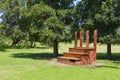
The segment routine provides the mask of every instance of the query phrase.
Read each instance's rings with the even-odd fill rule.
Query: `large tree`
[[[99,38],[98,39],[100,43],[104,43],[107,44],[107,51],[108,59],[111,59],[112,58],[111,49],[111,44],[115,44],[120,43],[118,36],[119,33],[118,33],[120,26],[119,28],[120,22],[119,24],[120,20],[120,1],[118,0],[92,0],[94,1],[87,0],[83,0],[76,6],[75,15],[76,13],[75,19],[78,23],[77,24],[78,26],[82,26],[83,29],[88,29],[92,30],[94,29],[98,29],[99,35],[98,34]]]
[[[56,57],[58,54],[58,42],[60,41],[67,40],[71,37],[69,36],[65,36],[70,34],[70,26],[72,23],[73,19],[72,10],[74,6],[73,5],[73,1],[75,0],[68,0],[70,1],[62,0],[1,0],[0,3],[2,5],[1,9],[3,13],[2,19],[3,18],[4,29],[8,35],[7,36],[11,37],[12,41],[11,47],[15,47],[17,43],[18,43],[22,40],[30,41],[31,42],[31,46],[34,42],[40,42],[46,45],[46,44],[53,45],[54,47],[54,53]]]
[[[11,38],[12,41],[11,46],[14,47],[15,47],[17,43],[18,43],[24,38],[24,34],[19,28],[19,21],[21,17],[20,16],[20,12],[22,8],[21,5],[22,7],[22,5],[19,0],[0,0],[0,5],[1,5],[0,9],[3,14],[1,17],[2,21],[1,25],[2,24],[5,26],[3,27],[2,27],[5,32],[5,34],[6,36]]]
[[[72,10],[74,6],[73,1],[75,0],[68,0],[70,1],[66,0],[39,0],[39,1],[37,0],[33,1],[27,0],[27,2],[30,8],[31,5],[35,5],[36,3],[38,4],[42,2],[43,3],[47,5],[48,5],[48,6],[53,8],[55,13],[54,17],[51,18],[46,21],[47,22],[43,21],[45,22],[45,26],[50,27],[52,27],[47,29],[51,30],[47,32],[51,32],[54,33],[54,40],[53,41],[55,42],[50,41],[46,41],[49,42],[48,44],[51,44],[51,42],[53,43],[54,49],[53,47],[55,56],[59,55],[58,54],[58,43],[59,41],[68,40],[70,39],[70,36],[66,36],[66,35],[70,35],[70,25],[72,24],[73,20],[72,16],[73,18],[72,12],[73,12]],[[45,36],[46,36],[51,39],[51,38],[53,35],[51,37],[46,35],[44,35],[44,38],[46,39],[42,41],[42,42],[46,42],[45,41],[46,40],[50,40],[45,38]]]
[[[72,10],[67,10],[69,9],[63,10],[56,10],[50,7],[51,6],[44,5],[44,3],[40,2],[42,3],[36,4],[26,9],[26,12],[21,12],[21,20],[19,21],[20,23],[20,29],[24,32],[28,32],[29,36],[29,41],[34,42],[36,41],[41,43],[45,45],[49,45],[53,46],[54,52],[55,57],[58,56],[58,43],[59,41],[63,41],[64,39],[69,40],[67,39],[71,37],[65,35],[70,33],[70,28],[69,24],[70,25],[72,21]]]

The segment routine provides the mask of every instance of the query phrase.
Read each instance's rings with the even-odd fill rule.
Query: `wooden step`
[[[84,53],[76,52],[63,52],[66,54],[70,54],[81,55],[88,55],[88,53]]]
[[[57,58],[67,59],[71,60],[80,61],[80,59],[79,58],[67,57],[62,56]]]
[[[95,49],[93,48],[84,48],[86,47],[82,48],[76,47],[78,48],[69,48],[69,52],[77,52],[84,53],[88,53],[89,51],[93,51]]]
[[[81,58],[83,56],[88,56],[88,54],[87,53],[83,53],[73,52],[64,52],[64,54],[62,54],[66,57],[70,57],[77,58]]]
[[[72,65],[80,65],[81,63],[81,59],[77,58],[70,57],[66,57],[62,56],[63,57],[58,57],[57,60],[59,62]]]

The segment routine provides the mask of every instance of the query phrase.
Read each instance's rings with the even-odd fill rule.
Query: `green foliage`
[[[21,13],[22,18],[21,18],[20,22],[21,22],[20,26],[21,30],[28,33],[29,37],[29,41],[34,42],[41,42],[43,44],[53,45],[53,40],[56,39],[59,41],[60,41],[66,38],[66,40],[67,40],[66,36],[62,35],[66,33],[65,28],[67,31],[66,27],[67,27],[71,28],[70,27],[65,25],[69,25],[72,21],[71,14],[72,16],[72,10],[67,10],[69,9],[63,10],[57,10],[57,11],[52,8],[48,6],[43,4],[44,3],[39,3],[41,4],[36,4],[27,10],[28,12]],[[69,31],[68,31],[69,33],[71,32]]]
[[[0,48],[8,48],[11,41],[9,37],[6,37],[4,29],[3,30],[4,25],[0,23]]]
[[[7,37],[5,35],[1,35],[0,33],[0,48],[6,48],[11,47],[9,45],[11,42],[11,40]],[[0,32],[1,34],[1,30]]]
[[[39,42],[43,45],[53,46],[53,42],[55,38],[55,34],[52,30],[44,29],[40,32],[39,36],[40,38]]]
[[[53,9],[41,3],[42,4],[37,4],[28,9],[24,9],[26,10],[22,12],[21,13],[20,28],[24,31],[27,30],[25,31],[29,31],[29,30],[34,32],[38,31],[44,27],[43,25],[45,24],[43,24],[45,20],[54,15],[55,15],[55,13]]]
[[[116,9],[120,3],[119,1],[107,0],[104,2],[102,2],[101,9],[101,13],[97,13],[95,17],[96,21],[96,25],[98,22],[98,27],[100,34],[100,42],[102,38],[104,41],[103,43],[119,43],[117,42],[116,33],[116,29],[117,29],[119,25],[120,17],[117,12],[119,11],[116,11]],[[115,5],[117,6],[114,6]]]
[[[21,27],[20,25],[21,30],[28,33],[28,41],[32,42],[30,43],[37,42],[42,42],[46,44],[48,43],[48,45],[51,41],[49,43],[50,38],[51,40],[50,34],[53,34],[49,32],[52,32],[46,28],[50,27],[48,26],[46,26],[46,21],[48,25],[53,25],[55,26],[51,26],[55,28],[57,27],[53,24],[49,22],[49,19],[51,19],[51,17],[55,16],[55,12],[54,9],[51,8],[47,6],[42,3],[39,4],[36,4],[30,8],[29,7],[29,11],[27,12],[23,12],[25,13],[21,14],[22,18],[20,21],[21,23]],[[29,23],[26,23],[27,22]],[[47,38],[49,39],[46,39]]]
[[[33,26],[34,24],[38,26],[36,27],[43,27],[43,24],[46,19],[50,18],[50,17],[55,15],[55,12],[53,8],[52,10],[52,8],[47,6],[43,4],[38,4],[34,5],[31,9],[31,13],[30,11],[31,15],[31,16],[33,20]]]
[[[60,21],[61,21],[66,25],[71,25],[73,22],[73,10],[71,9],[64,9],[60,10],[57,10],[57,15]]]
[[[71,23],[72,25],[73,20],[72,15],[73,17],[73,12],[72,10],[73,6],[73,2],[74,0],[65,1],[63,0],[59,1],[59,0],[54,1],[50,0],[48,1],[42,0],[36,1],[38,0],[11,0],[1,0],[0,3],[2,6],[0,9],[3,13],[2,19],[3,19],[4,28],[3,28],[5,32],[5,35],[7,35],[7,37],[10,37],[13,43],[10,45],[17,44],[21,46],[20,44],[23,44],[24,46],[24,42],[28,42],[28,45],[31,45],[35,43],[36,42],[40,42],[44,44],[54,45],[53,44],[54,39],[57,39],[57,41],[64,41],[65,38],[65,41],[70,40],[70,37],[72,36],[65,36],[67,35],[65,34],[70,35],[71,30],[70,27]]]
[[[51,31],[55,34],[55,38],[59,38],[62,34],[62,29],[63,31],[64,27],[63,25],[65,25],[56,18],[58,17],[52,17],[48,19],[47,19],[45,23],[44,22],[45,26],[49,29],[47,30],[53,30]]]
[[[116,29],[115,33],[116,31],[115,39],[116,37],[116,41],[113,42],[117,42],[115,44],[117,43],[120,44],[120,26]]]
[[[113,43],[115,44],[116,43],[117,45],[118,41],[117,39],[119,38],[116,37],[118,32],[116,32],[116,30],[120,24],[119,22],[120,20],[119,10],[120,8],[119,4],[120,6],[120,1],[118,0],[102,0],[104,1],[99,0],[95,0],[91,1],[87,0],[84,0],[82,1],[76,6],[75,11],[76,16],[75,17],[75,21],[79,22],[74,24],[76,24],[82,28],[83,29],[90,29],[92,32],[94,29],[98,29],[99,35],[99,42],[103,43],[107,43],[105,44],[109,43],[113,44]]]
[[[56,10],[59,9],[70,9],[74,7],[73,1],[75,0],[42,0],[43,2],[51,7]]]
[[[15,1],[7,0],[1,0],[0,3],[0,5],[3,7],[0,8],[3,14],[1,18],[2,18],[3,22],[2,20],[3,28],[2,29],[4,30],[5,34],[5,36],[9,37],[12,41],[13,39],[11,46],[13,43],[16,44],[22,39],[23,39],[24,35],[24,34],[19,28],[19,21],[21,17],[20,16],[21,9],[21,5],[19,1],[20,0],[13,0]],[[14,43],[15,40],[17,42]]]
[[[20,49],[24,48],[28,48],[32,47],[31,44],[31,42],[29,40],[25,39],[23,40],[21,40],[16,46],[16,48]]]

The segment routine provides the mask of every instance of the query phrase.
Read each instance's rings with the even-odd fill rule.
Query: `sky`
[[[75,1],[74,2],[75,5],[79,2],[83,0],[77,0]]]
[[[0,16],[2,16],[3,13],[0,13]],[[2,20],[0,17],[0,23]]]

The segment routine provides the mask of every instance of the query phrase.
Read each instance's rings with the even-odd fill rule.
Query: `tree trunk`
[[[57,57],[58,55],[58,42],[56,38],[54,41],[54,56]]]
[[[110,61],[112,59],[111,48],[111,44],[109,42],[107,45],[107,56]]]
[[[13,48],[15,48],[16,44],[13,39],[11,46]]]
[[[17,43],[20,42],[21,38],[22,37],[20,37],[12,39],[12,42],[11,47],[14,48],[15,48]]]

